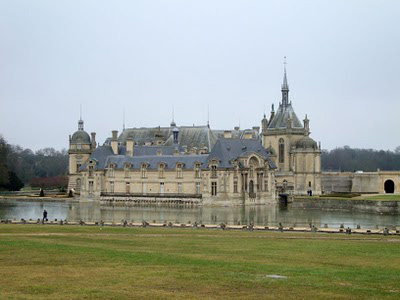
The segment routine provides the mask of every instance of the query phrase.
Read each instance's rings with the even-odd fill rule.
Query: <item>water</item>
[[[72,201],[64,202],[34,202],[11,200],[0,201],[0,219],[18,220],[22,218],[35,220],[42,218],[43,210],[47,210],[49,220],[56,220],[82,221],[90,222],[103,220],[105,222],[120,222],[125,219],[129,222],[155,221],[160,223],[165,222],[193,223],[214,224],[219,224],[223,222],[229,224],[248,224],[253,221],[255,225],[277,226],[280,222],[285,226],[309,226],[310,223],[318,227],[322,227],[326,224],[331,228],[338,228],[342,223],[345,227],[356,228],[358,224],[363,228],[381,228],[389,226],[400,226],[400,215],[384,215],[339,211],[308,210],[302,209],[294,209],[289,206],[275,205],[265,205],[234,207],[209,207],[161,206],[124,206],[102,205],[97,203]]]

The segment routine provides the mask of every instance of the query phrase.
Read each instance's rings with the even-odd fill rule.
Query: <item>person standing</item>
[[[46,221],[48,221],[47,217],[47,213],[48,214],[46,210],[44,210],[43,213],[43,222]]]

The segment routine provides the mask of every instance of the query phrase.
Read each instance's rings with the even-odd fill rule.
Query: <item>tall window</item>
[[[78,143],[77,145],[77,149],[80,150],[82,149],[81,143]]]
[[[111,164],[109,166],[109,177],[112,178],[113,178],[115,174],[114,171],[114,166],[115,165]]]
[[[147,166],[146,164],[142,164],[141,167],[141,178],[146,178],[147,172]]]
[[[200,178],[201,176],[201,172],[200,165],[201,164],[197,163],[195,165],[195,178]]]
[[[92,195],[93,194],[93,190],[94,184],[93,186],[93,181],[89,181],[89,195]]]
[[[114,183],[112,180],[110,183],[110,192],[113,193],[114,193]]]
[[[178,194],[182,193],[182,184],[180,181],[177,185]]]
[[[80,190],[81,186],[81,180],[79,177],[76,181],[76,186],[77,190]]]
[[[165,184],[166,183],[162,182],[160,184],[160,194],[163,194],[164,192]]]
[[[164,178],[164,172],[165,168],[164,164],[160,164],[158,167],[158,177],[160,178]]]
[[[234,193],[238,193],[238,182],[236,179],[234,182]]]
[[[125,187],[126,194],[129,194],[130,192],[130,183],[128,182],[126,182],[126,189]]]
[[[279,141],[279,161],[280,163],[284,163],[285,148],[284,141],[282,138]]]
[[[216,178],[217,176],[217,166],[213,165],[212,167],[211,165],[211,176],[212,178]]]
[[[81,166],[81,162],[79,161],[77,161],[76,168],[76,173],[78,173]]]
[[[177,178],[182,178],[182,164],[179,164],[179,162],[176,166]]]
[[[196,194],[200,194],[201,193],[200,186],[200,182],[196,182]]]
[[[211,185],[211,194],[212,196],[216,196],[217,194],[217,182],[212,182]]]

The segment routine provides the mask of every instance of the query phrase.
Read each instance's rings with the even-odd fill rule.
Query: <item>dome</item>
[[[308,148],[317,149],[317,143],[311,138],[307,136],[305,137],[296,142],[296,147],[297,149],[302,148]]]
[[[78,143],[83,144],[89,144],[91,143],[89,134],[86,131],[82,130],[78,130],[73,134],[71,139],[71,143],[76,144]]]

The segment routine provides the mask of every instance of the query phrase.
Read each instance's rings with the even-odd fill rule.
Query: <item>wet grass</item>
[[[400,238],[379,236],[352,236],[304,233],[228,231],[197,229],[170,229],[98,227],[20,225],[0,225],[0,299],[169,299],[225,299],[229,298],[254,299],[400,299]],[[270,278],[266,275],[286,275],[288,279]]]

